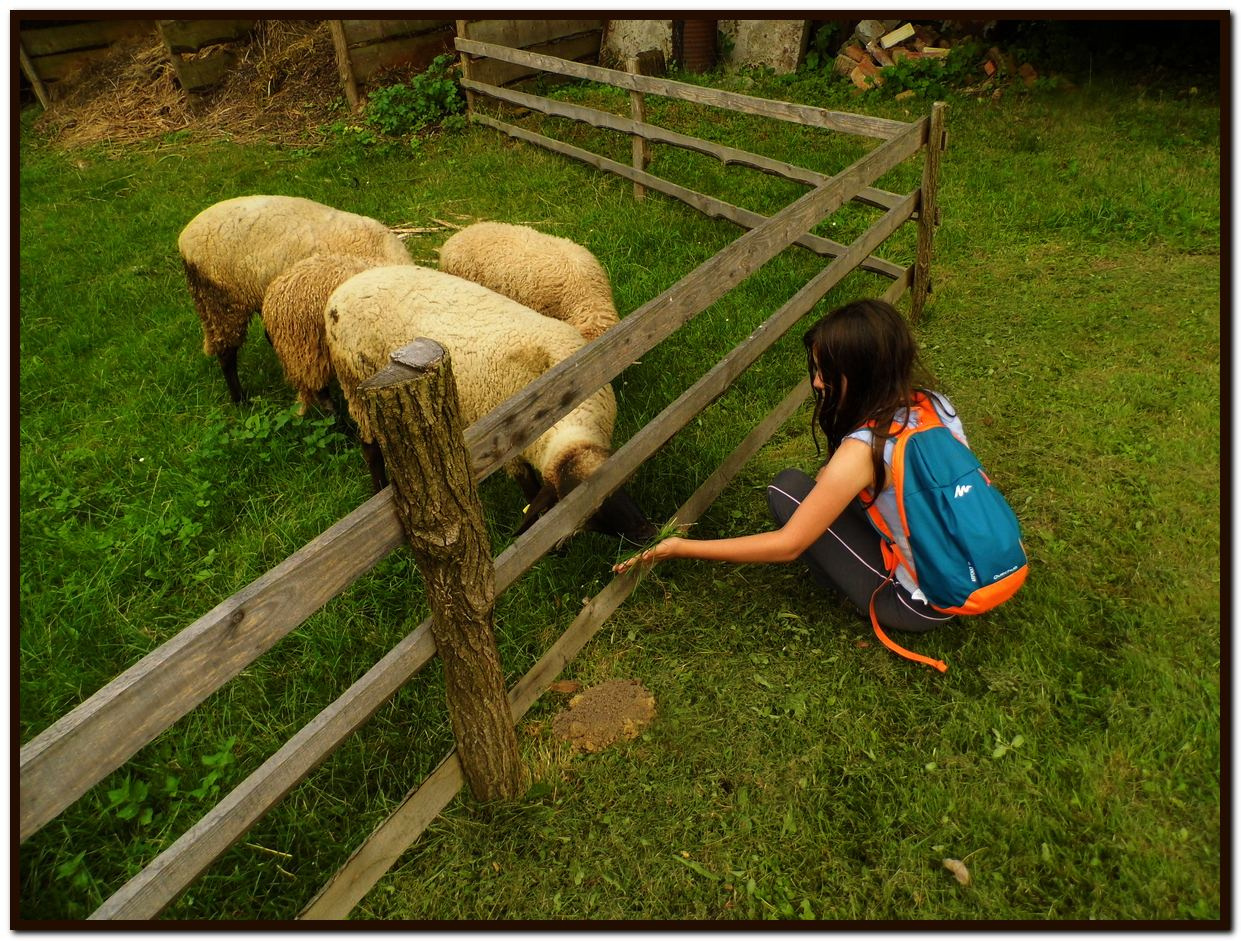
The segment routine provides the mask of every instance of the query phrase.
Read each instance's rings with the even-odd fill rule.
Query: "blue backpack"
[[[980,614],[1011,598],[1028,577],[1028,562],[1017,517],[1005,499],[992,484],[973,452],[945,426],[928,397],[919,393],[912,405],[910,421],[903,426],[894,422],[891,429],[895,442],[890,471],[908,556],[900,548],[875,502],[868,507],[870,519],[883,537],[882,547],[889,578],[872,595],[870,609],[871,623],[881,643],[900,655],[946,672],[947,664],[906,650],[890,640],[880,627],[875,612],[875,597],[895,575],[898,563],[903,563],[932,608],[950,614]]]

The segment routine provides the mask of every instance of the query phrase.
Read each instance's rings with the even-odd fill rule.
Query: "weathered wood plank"
[[[641,91],[745,113],[765,116],[800,124],[827,128],[857,135],[886,139],[899,135],[911,125],[903,122],[754,97],[732,92],[686,84],[667,79],[636,75],[592,65],[568,61],[526,50],[516,50],[493,44],[478,42],[458,36],[455,44],[458,50],[515,64],[599,82],[632,91]],[[475,69],[475,77],[480,79],[480,73]]]
[[[657,297],[630,314],[617,325],[556,366],[474,424],[467,435],[478,478],[500,466],[597,389],[617,376],[623,369],[746,278],[861,189],[917,151],[925,141],[928,120],[922,119],[849,166],[825,185],[812,191],[746,233]],[[518,416],[524,416],[521,429],[515,425]]]
[[[359,91],[356,77],[354,72],[343,20],[329,20],[329,30],[332,38],[335,58],[339,75],[351,111],[357,111],[360,100]]]
[[[600,35],[589,33],[549,41],[533,48],[539,52],[559,57],[556,61],[566,61],[598,57]],[[472,60],[472,75],[477,79],[493,85],[506,85],[531,76],[542,74],[538,69],[519,64],[515,64],[484,58]]]
[[[634,132],[631,142],[631,158],[634,171],[646,172],[650,159],[650,149],[648,139]],[[629,93],[632,123],[634,127],[645,125],[646,119],[645,96],[640,92],[632,91]],[[627,60],[627,72],[639,74],[641,66],[639,56],[630,56]],[[646,189],[641,183],[634,181],[633,186],[633,195],[636,200],[645,199]]]
[[[325,760],[428,662],[436,652],[428,618],[284,745],[160,855],[124,885],[89,916],[93,919],[150,919],[156,917],[291,790]]]
[[[37,72],[25,48],[21,43],[19,37],[19,67],[30,83],[42,107],[46,110],[50,105],[50,99],[46,87]]]
[[[938,191],[941,157],[946,143],[944,133],[946,106],[943,102],[935,102],[932,107],[921,187],[920,215],[913,276],[910,319],[914,322],[919,321],[928,294],[931,288],[931,274],[930,269],[934,234],[938,221]]]
[[[158,21],[159,30],[170,52],[181,54],[196,52],[210,45],[241,40],[249,36],[258,21],[253,19],[189,19],[185,20],[163,19]]]
[[[469,80],[473,77],[472,66],[472,60],[470,56],[464,53],[458,53],[462,80]],[[473,92],[465,89],[466,113],[471,114],[475,110],[476,104]],[[461,35],[467,30],[469,20],[459,19],[454,22],[457,35]]]
[[[440,31],[351,49],[350,56],[354,73],[360,81],[368,81],[384,70],[406,68],[423,70],[439,55],[453,53],[451,27]]]
[[[363,20],[341,20],[342,31],[349,46],[359,46],[376,42],[391,41],[413,37],[429,32],[445,30],[453,31],[454,20],[381,19],[377,20]]]
[[[900,298],[911,285],[913,269],[911,265],[900,278],[895,279],[893,283],[882,296],[882,299],[891,304],[896,305]]]
[[[523,49],[588,32],[602,32],[604,20],[592,19],[571,20],[552,18],[523,19],[507,19],[469,20],[464,35],[472,40]]]
[[[395,861],[412,843],[459,792],[464,779],[460,761],[454,749],[427,779],[407,796],[392,814],[382,822],[320,890],[299,915],[299,919],[314,920],[342,919],[389,869]]]
[[[823,185],[830,180],[830,176],[760,155],[676,132],[651,124],[592,108],[554,100],[512,89],[500,88],[471,80],[461,82],[469,90],[548,115],[568,118],[629,135],[637,135],[648,140],[670,144],[713,157],[725,165],[739,165],[814,187]],[[854,197],[855,201],[885,209],[891,208],[901,200],[901,195],[867,186]]]
[[[93,63],[106,59],[113,53],[110,47],[101,47],[94,49],[77,51],[61,54],[45,55],[31,60],[32,67],[45,82],[55,82],[65,78]]]
[[[138,662],[20,749],[20,839],[24,840],[243,669],[403,541],[404,536],[393,509],[391,491],[385,490]]]
[[[483,114],[476,113],[471,117],[477,122],[494,128],[514,137],[579,160],[599,169],[614,173],[681,201],[710,217],[726,220],[744,228],[752,229],[770,218],[670,182],[654,175],[637,171],[623,164],[522,128],[504,123]],[[823,257],[837,257],[846,247],[835,241],[807,233],[792,242]],[[870,257],[861,264],[862,268],[887,277],[898,277],[905,268],[878,257]],[[897,196],[892,205],[899,205],[902,198]]]
[[[223,81],[236,65],[236,55],[230,49],[220,49],[204,57],[193,59],[185,59],[178,55],[173,55],[172,60],[178,81],[183,89],[188,92],[207,89]]]
[[[41,57],[109,46],[116,41],[154,32],[154,25],[151,20],[131,19],[115,19],[53,27],[30,28],[17,24],[21,41],[30,57],[36,61]]]
[[[425,782],[411,791],[396,810],[373,831],[298,916],[303,919],[344,919],[461,789],[463,775],[454,750]],[[614,577],[606,587],[586,603],[569,627],[508,694],[515,722],[521,719],[557,675],[571,662],[639,583],[637,570]],[[685,524],[694,522],[710,506],[744,464],[796,410],[809,394],[809,380],[803,380],[742,442],[677,511],[674,518]]]

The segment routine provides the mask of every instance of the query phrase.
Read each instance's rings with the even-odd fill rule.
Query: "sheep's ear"
[[[557,502],[558,497],[553,487],[545,482],[525,510],[522,522],[516,531],[514,536],[520,536]]]

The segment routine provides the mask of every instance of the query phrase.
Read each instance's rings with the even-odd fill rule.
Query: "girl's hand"
[[[637,565],[653,565],[657,560],[675,557],[677,546],[684,541],[678,537],[670,537],[648,549],[614,565],[612,570],[618,574],[623,574]]]

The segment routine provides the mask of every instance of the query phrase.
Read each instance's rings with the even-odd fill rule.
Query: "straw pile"
[[[238,60],[225,83],[205,95],[188,95],[178,86],[170,56],[154,26],[150,34],[113,47],[110,54],[56,83],[53,106],[38,119],[34,128],[64,149],[91,145],[122,146],[185,130],[210,137],[223,137],[240,142],[259,140],[295,143],[316,139],[322,125],[332,119],[342,95],[330,34],[325,21],[263,20],[249,42],[231,46]]]

